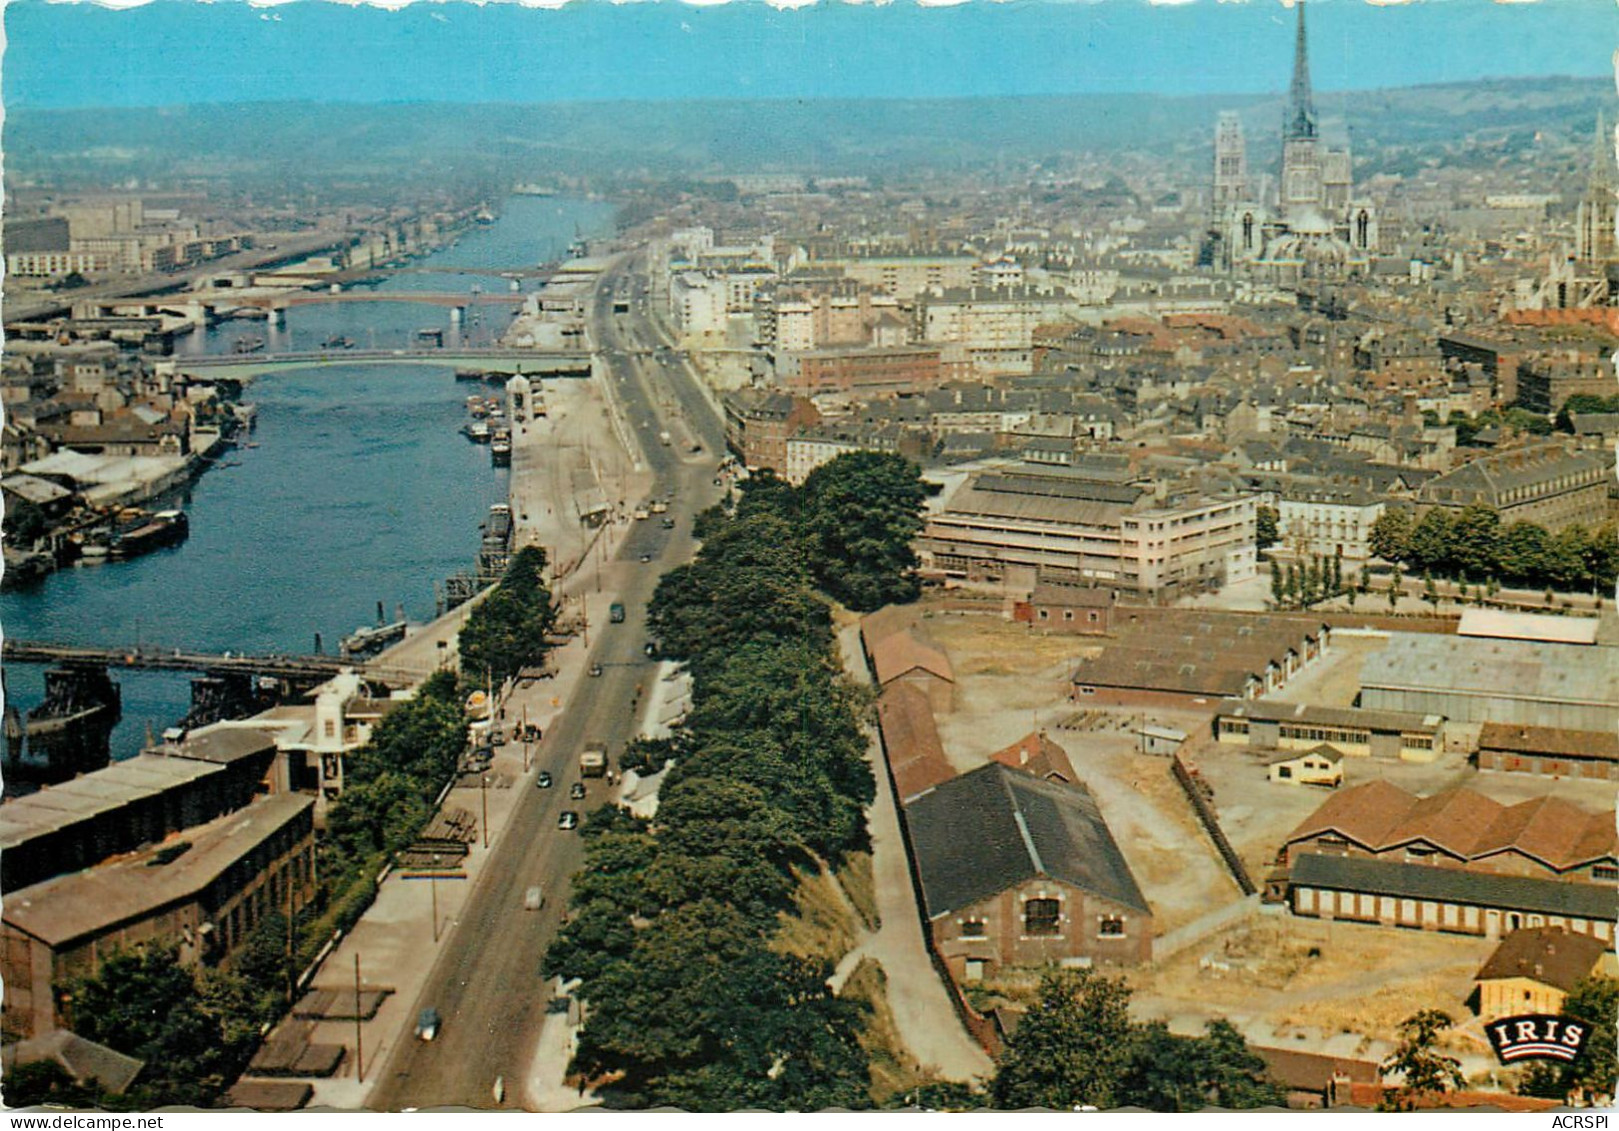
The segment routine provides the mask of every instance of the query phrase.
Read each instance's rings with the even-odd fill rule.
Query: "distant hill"
[[[444,173],[539,176],[550,170],[571,173],[733,171],[791,169],[821,174],[957,166],[1079,152],[1140,151],[1188,156],[1211,145],[1214,114],[1222,108],[1241,112],[1255,163],[1277,142],[1283,98],[1279,95],[1213,99],[1146,95],[1100,95],[947,100],[648,102],[510,105],[262,103],[129,110],[13,110],[3,124],[8,173],[28,177],[72,172],[102,176],[227,172],[308,178],[313,170],[387,173],[409,181]],[[1474,134],[1572,135],[1587,131],[1598,107],[1613,102],[1610,85],[1602,79],[1545,78],[1499,80],[1317,97],[1327,127],[1348,123],[1359,159],[1391,147],[1455,149]]]

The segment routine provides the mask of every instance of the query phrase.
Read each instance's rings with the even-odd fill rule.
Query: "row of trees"
[[[1326,557],[1318,555],[1302,564],[1289,562],[1285,567],[1275,559],[1271,560],[1271,589],[1273,601],[1278,608],[1295,609],[1307,609],[1316,604],[1354,590],[1343,575],[1341,556]]]
[[[699,1110],[798,1109],[869,1106],[869,1067],[860,1043],[865,1007],[832,994],[827,961],[781,954],[771,947],[783,914],[792,913],[796,871],[814,870],[868,844],[863,814],[875,791],[859,721],[863,696],[844,680],[834,649],[829,595],[866,608],[916,591],[910,545],[923,495],[916,467],[897,457],[862,453],[829,463],[798,490],[768,474],[750,478],[733,504],[704,513],[696,526],[704,544],[693,562],[664,575],[649,609],[649,623],[664,655],[685,662],[694,676],[693,707],[674,739],[638,749],[640,757],[673,758],[653,823],[607,808],[586,823],[585,865],[574,881],[572,915],[542,960],[544,975],[582,980],[578,993],[591,1004],[573,1068],[591,1077],[613,1076],[614,1102],[633,1107],[676,1105]]]
[[[1434,506],[1417,522],[1406,509],[1387,509],[1371,529],[1370,548],[1375,555],[1404,565],[1414,572],[1473,582],[1496,580],[1505,585],[1562,590],[1611,589],[1619,575],[1619,529],[1612,522],[1593,529],[1576,524],[1553,533],[1538,525],[1521,521],[1504,526],[1497,511],[1483,504],[1472,504],[1458,511]]]
[[[526,666],[538,662],[543,656],[546,638],[555,625],[555,609],[543,576],[547,561],[544,552],[536,547],[525,547],[512,557],[500,584],[468,614],[459,635],[459,653],[462,676],[471,686],[500,685]]]

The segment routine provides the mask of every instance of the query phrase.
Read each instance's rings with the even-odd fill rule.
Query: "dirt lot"
[[[1263,915],[1202,942],[1158,968],[1129,975],[1137,990],[1136,1007],[1145,1017],[1221,1013],[1271,1029],[1277,1036],[1306,1035],[1320,1039],[1355,1032],[1375,1041],[1394,1041],[1398,1022],[1423,1007],[1439,1008],[1462,1022],[1472,1014],[1465,1004],[1472,991],[1472,977],[1496,944],[1471,937],[1347,923],[1328,923],[1292,917],[1284,913]],[[1466,1027],[1451,1039],[1457,1051],[1477,1052],[1477,1040]]]
[[[1072,669],[1082,655],[1096,652],[1102,644],[1090,639],[1031,633],[1027,627],[991,616],[933,613],[922,621],[927,631],[948,653],[957,676],[957,710],[935,719],[949,759],[963,773],[984,764],[990,756],[1038,728],[1066,750],[1080,778],[1090,788],[1154,912],[1157,932],[1172,930],[1240,896],[1169,772],[1170,759],[1140,754],[1133,730],[1143,720],[1190,728],[1207,728],[1203,716],[1181,712],[1097,711],[1089,729],[1063,729],[1079,710],[1066,698]]]

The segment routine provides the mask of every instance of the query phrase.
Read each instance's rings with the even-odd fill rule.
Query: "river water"
[[[343,635],[375,620],[379,600],[391,621],[398,606],[417,622],[435,614],[435,582],[472,566],[488,505],[506,499],[507,470],[492,468],[487,447],[470,444],[459,432],[470,385],[454,382],[452,368],[370,362],[266,375],[257,379],[242,397],[259,405],[257,431],[227,459],[241,464],[207,471],[179,501],[191,518],[189,539],[132,561],[58,570],[34,588],[0,593],[0,624],[8,637],[87,645],[141,644],[212,651],[308,653],[318,632],[330,653]],[[415,266],[499,271],[560,259],[576,235],[597,236],[611,232],[612,208],[604,203],[563,198],[513,197],[495,223],[466,230],[456,243]],[[285,327],[271,336],[262,322],[227,322],[184,340],[176,353],[229,353],[241,336],[270,337],[272,350],[314,349],[330,337],[347,336],[360,348],[398,348],[412,344],[419,328],[449,326],[449,308],[425,303],[310,304],[287,310]],[[124,717],[112,736],[113,758],[127,758],[190,709],[190,676],[180,673],[120,671]],[[375,288],[380,291],[505,293],[510,280],[447,271],[398,275]],[[43,667],[9,664],[5,673],[6,697],[26,713],[43,695]],[[510,307],[471,307],[460,340],[469,345],[488,344],[510,322]]]

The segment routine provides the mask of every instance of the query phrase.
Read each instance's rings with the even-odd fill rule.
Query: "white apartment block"
[[[1255,496],[1201,497],[1173,504],[1153,505],[1144,497],[1130,503],[1131,488],[1045,481],[1043,476],[985,474],[969,480],[941,510],[929,516],[916,548],[924,568],[975,582],[999,583],[1010,589],[1026,589],[1041,579],[1077,584],[1102,584],[1150,596],[1171,598],[1253,578],[1257,571]]]
[[[1370,540],[1372,527],[1384,511],[1384,504],[1362,489],[1324,487],[1284,494],[1278,504],[1278,531],[1283,549],[1304,558],[1341,556],[1346,562],[1362,562],[1371,557]]]
[[[815,306],[811,302],[802,300],[779,301],[775,307],[775,346],[778,351],[790,353],[806,352],[816,348]]]
[[[670,241],[673,248],[677,249],[687,261],[695,262],[700,254],[714,248],[714,231],[704,225],[688,228],[675,230],[670,236]]]
[[[1056,317],[1069,300],[1062,296],[1012,288],[993,290],[970,288],[929,293],[918,300],[918,323],[923,341],[958,344],[978,375],[1032,373],[1032,346],[1034,329]]]
[[[76,272],[87,275],[105,273],[113,269],[115,257],[104,252],[73,251],[57,252],[19,252],[6,255],[6,273],[16,277],[39,278],[57,278]]]
[[[699,272],[684,272],[671,279],[670,296],[671,314],[683,335],[696,336],[723,334],[726,327],[726,288],[723,281],[711,278]]]
[[[893,257],[854,257],[819,260],[817,266],[841,268],[845,277],[901,298],[913,297],[927,290],[936,288],[947,289],[965,288],[972,285],[978,262],[973,256],[897,256]]]

